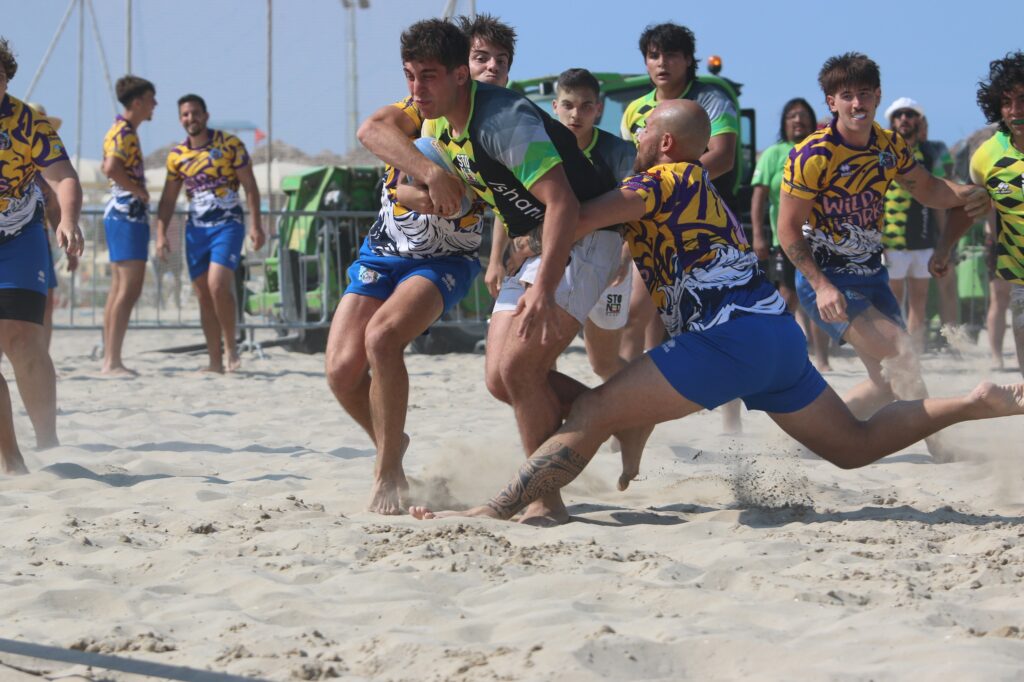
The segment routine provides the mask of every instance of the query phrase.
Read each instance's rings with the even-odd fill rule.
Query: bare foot
[[[368,511],[386,515],[401,515],[405,510],[402,498],[408,490],[408,483],[403,472],[399,470],[398,474],[390,474],[378,473],[371,492],[371,497],[368,507]]]
[[[982,382],[973,390],[969,396],[981,409],[980,416],[986,418],[1024,414],[1024,384],[997,385],[990,382]]]
[[[240,356],[236,354],[232,354],[234,355],[229,355],[226,370],[228,373],[232,373],[238,371],[241,367],[242,364]]]
[[[37,435],[36,442],[36,450],[41,451],[51,449],[57,447],[61,444],[57,435],[54,432],[52,435],[42,436]]]
[[[24,475],[30,473],[20,453],[16,453],[13,457],[4,457],[0,462],[0,473],[7,475]]]
[[[816,369],[821,373],[829,373],[833,371],[833,370],[827,361],[823,363],[815,363]]]
[[[104,366],[101,370],[101,375],[110,378],[134,378],[138,376],[138,372],[130,369],[122,365],[118,365],[114,366]]]
[[[221,365],[217,365],[211,364],[207,366],[198,370],[201,373],[209,373],[224,374],[224,367]]]
[[[474,517],[500,519],[500,518],[494,510],[486,506],[479,506],[463,511],[441,511],[435,512],[423,506],[410,506],[409,511],[410,515],[419,520],[426,520],[453,517]]]
[[[551,527],[568,523],[570,519],[568,512],[559,494],[555,493],[544,497],[533,502],[524,509],[519,523],[540,527]]]

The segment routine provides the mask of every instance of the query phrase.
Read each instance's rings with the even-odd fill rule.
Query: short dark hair
[[[600,83],[596,77],[588,70],[584,68],[571,68],[562,72],[559,76],[556,83],[556,92],[573,91],[577,91],[583,89],[588,89],[592,91],[595,96],[599,98],[601,93]]]
[[[481,13],[472,18],[461,15],[458,19],[460,29],[471,45],[473,38],[480,38],[494,45],[506,49],[509,55],[509,65],[511,66],[514,56],[517,35],[515,29],[492,15],[485,13]]]
[[[809,116],[812,127],[816,124],[817,120],[816,114],[813,108],[807,100],[801,97],[797,97],[787,101],[782,110],[779,132],[779,141],[786,141],[786,119],[789,112],[794,108],[801,107],[805,109]]]
[[[414,24],[401,34],[401,58],[403,62],[415,62],[437,61],[449,71],[460,66],[468,66],[469,56],[469,39],[454,23],[445,19],[427,19]]]
[[[639,41],[639,49],[645,58],[651,48],[657,48],[664,52],[681,52],[692,61],[687,73],[687,81],[692,82],[696,77],[697,65],[699,61],[696,57],[696,40],[694,34],[689,28],[669,22],[647,26],[641,35]]]
[[[208,110],[204,99],[198,95],[189,93],[179,98],[177,104],[179,110],[185,103],[198,103],[200,106],[205,114]]]
[[[988,80],[979,82],[979,87],[977,93],[977,102],[983,113],[988,123],[998,123],[1000,131],[1009,134],[1009,129],[1002,117],[1002,98],[1018,85],[1024,85],[1024,52],[1019,51],[1012,53],[1008,53],[1004,58],[990,62]]]
[[[866,55],[856,52],[848,52],[843,54],[829,58],[819,72],[818,79],[819,84],[826,97],[834,95],[843,87],[864,86],[875,88],[880,88],[880,71],[878,65]]]
[[[135,99],[142,97],[148,92],[156,93],[155,86],[149,80],[129,74],[118,79],[115,88],[117,100],[127,109]]]
[[[0,37],[0,65],[3,69],[8,81],[13,80],[18,68],[18,64],[13,52],[7,39]]]

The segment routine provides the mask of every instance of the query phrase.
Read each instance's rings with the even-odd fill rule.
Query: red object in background
[[[266,133],[257,128],[254,132],[255,143],[259,143],[267,137]]]

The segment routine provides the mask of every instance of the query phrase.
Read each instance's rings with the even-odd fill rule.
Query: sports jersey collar
[[[877,143],[878,137],[878,133],[881,129],[878,123],[873,122],[869,139],[867,145],[862,147],[851,144],[845,140],[838,128],[837,124],[838,118],[835,116],[829,126],[830,131],[836,138],[840,144],[850,149],[860,151],[869,149]]]
[[[689,81],[687,85],[682,92],[674,99],[682,99],[686,97],[686,96],[692,88],[694,83],[697,79],[692,79],[694,80]],[[653,103],[657,104],[659,100],[657,98],[657,88],[654,88],[649,95],[650,98]]]
[[[595,126],[592,130],[592,139],[586,148],[582,150],[585,156],[590,158],[593,150],[596,146],[598,141],[599,134],[599,129]]]
[[[0,101],[0,117],[5,117],[13,115],[13,102],[11,97],[9,94],[5,94],[2,101]]]
[[[213,129],[208,128],[207,130],[209,138],[207,144],[197,147],[192,147],[190,141],[190,137],[186,136],[184,143],[184,145],[187,149],[194,150],[199,150],[207,148],[213,144],[216,131]]]
[[[1013,143],[1012,136],[1002,130],[998,130],[995,134],[995,136],[999,141],[1001,145],[1011,153],[1021,158],[1024,158],[1024,152],[1016,147]]]
[[[116,121],[120,121],[125,123],[128,127],[133,129],[134,127],[131,122],[123,116],[119,114],[116,117]]]
[[[468,115],[462,131],[458,137],[452,140],[456,142],[461,142],[467,139],[475,108],[475,100],[477,92],[478,81],[474,80],[471,82],[470,101],[470,106]],[[450,120],[445,116],[444,121],[450,131],[452,127]]]

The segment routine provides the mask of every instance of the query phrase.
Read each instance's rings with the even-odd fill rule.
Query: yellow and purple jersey
[[[802,230],[811,246],[816,263],[826,273],[870,276],[881,270],[883,224],[886,193],[893,179],[914,169],[916,165],[913,153],[900,135],[874,124],[866,147],[854,147],[845,143],[834,122],[810,135],[791,151],[784,170],[782,191],[798,198],[813,201],[812,215]]]
[[[104,137],[103,146],[104,159],[115,158],[121,161],[126,172],[132,181],[144,187],[145,183],[143,157],[137,133],[131,122],[119,115]],[[110,184],[111,197],[106,207],[105,217],[114,216],[121,220],[143,223],[147,221],[148,207],[130,192],[111,179]]]
[[[397,199],[399,174],[394,167],[386,165],[381,200],[381,209],[367,237],[367,246],[377,255],[386,255],[410,258],[426,258],[452,256],[462,256],[475,259],[482,240],[482,223],[483,203],[478,201],[468,213],[456,219],[448,219],[435,215],[422,214],[403,205]],[[424,119],[410,96],[392,104],[410,118],[418,131],[424,125]]]
[[[992,199],[999,216],[1000,227],[996,247],[996,276],[1009,282],[1024,285],[1024,153],[1015,147],[1007,133],[999,131],[975,150],[970,163],[971,181],[986,188]]]
[[[250,164],[250,158],[243,143],[236,136],[217,130],[208,130],[209,141],[204,147],[192,148],[187,140],[175,146],[168,155],[167,164],[168,178],[183,182],[189,199],[189,223],[198,227],[212,227],[230,223],[243,223],[243,215],[239,193],[240,182],[236,171]]]
[[[674,336],[686,330],[705,330],[739,316],[751,314],[782,314],[786,310],[784,301],[758,268],[756,256],[747,242],[743,230],[699,164],[681,163],[659,165],[622,181],[620,188],[635,193],[644,200],[645,211],[641,219],[627,224],[626,239],[637,267],[670,335]]]
[[[0,102],[0,245],[18,235],[36,216],[36,212],[42,210],[43,197],[35,181],[37,170],[68,158],[64,145],[47,118],[39,115],[21,101],[6,94]]]

